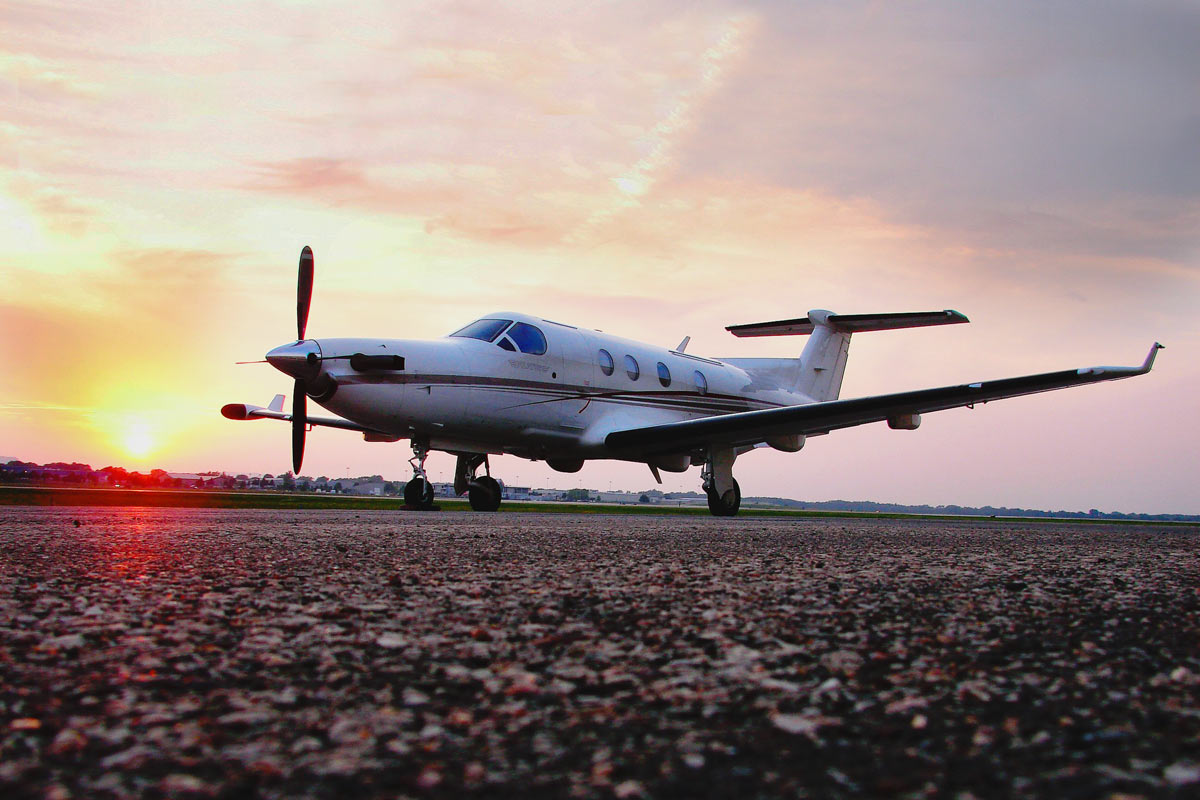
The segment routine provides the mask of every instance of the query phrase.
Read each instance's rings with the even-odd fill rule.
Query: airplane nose
[[[319,371],[321,352],[315,341],[305,340],[276,347],[266,354],[265,359],[277,369],[290,376],[300,379],[311,378]]]

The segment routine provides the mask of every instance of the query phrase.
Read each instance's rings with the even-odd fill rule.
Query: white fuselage
[[[325,375],[337,383],[328,399],[315,392],[314,400],[332,412],[367,427],[401,438],[423,438],[431,449],[465,453],[510,453],[529,458],[566,460],[624,457],[607,451],[604,438],[613,431],[722,414],[812,402],[756,371],[754,375],[731,363],[684,354],[665,348],[511,312],[489,316],[534,326],[545,336],[545,353],[536,354],[503,349],[499,342],[453,336],[432,340],[326,339],[307,341],[319,349],[319,375],[309,374],[309,385],[328,385]],[[353,354],[402,356],[404,369],[355,370],[348,358]],[[681,471],[690,465],[690,454],[680,453],[675,460],[661,459],[663,469]],[[627,356],[637,361],[636,377],[628,367]]]

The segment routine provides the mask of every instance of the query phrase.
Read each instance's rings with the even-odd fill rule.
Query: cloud
[[[10,373],[5,401],[76,408],[195,404],[209,423],[188,453],[222,453],[232,467],[255,468],[244,442],[274,441],[260,425],[227,438],[212,410],[227,399],[267,399],[283,385],[269,367],[230,367],[291,335],[295,253],[312,243],[320,263],[312,331],[386,336],[435,335],[501,305],[670,344],[690,332],[697,353],[794,355],[797,340],[730,342],[720,325],[802,313],[815,305],[848,312],[960,307],[976,322],[949,332],[903,332],[854,342],[853,389],[868,393],[1087,362],[1124,353],[1131,336],[1162,336],[1171,346],[1161,367],[1180,370],[1184,398],[1194,381],[1199,209],[1197,11],[1193,2],[926,4],[748,2],[485,3],[456,0],[432,4],[172,3],[134,1],[119,5],[19,2],[0,8],[0,171],[0,265],[5,277],[0,343]],[[815,460],[803,486],[866,485],[854,463],[869,438],[833,445],[844,471]],[[1144,413],[1139,387],[1124,412],[1171,430],[1158,438],[1196,447],[1185,420]],[[328,450],[338,465],[395,458],[341,439]],[[1039,398],[1005,430],[1054,428],[1037,410],[1060,400]],[[791,472],[764,466],[758,481],[786,494]],[[1009,474],[980,475],[978,492],[1016,484]],[[1087,481],[1104,493],[1128,483],[1119,475]],[[1188,473],[1183,457],[1158,472]],[[1122,439],[1122,464],[1138,448]],[[1103,431],[1129,427],[1105,418]]]
[[[29,180],[16,180],[8,187],[13,200],[25,206],[31,218],[50,231],[76,239],[84,236],[101,224],[100,215],[95,205],[79,200],[73,193],[50,186],[34,186]]]
[[[1200,73],[1200,10],[1190,3],[1150,3],[974,5],[947,2],[902,6],[852,3],[829,7],[766,3],[755,6],[765,17],[757,49],[709,107],[701,126],[711,134],[691,140],[680,167],[690,175],[736,176],[842,196],[868,196],[887,207],[893,219],[980,236],[983,246],[1020,246],[1031,238],[1004,220],[1020,219],[1045,231],[1045,216],[1061,217],[1041,244],[1047,251],[1069,251],[1105,228],[1105,241],[1141,255],[1178,258],[1188,253],[1178,245],[1200,205],[1200,160],[1193,155],[1200,132],[1200,96],[1191,77]],[[1165,248],[1157,230],[1144,236],[1138,226],[1108,224],[1118,220],[1174,220]]]

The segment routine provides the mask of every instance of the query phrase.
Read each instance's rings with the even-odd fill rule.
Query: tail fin
[[[838,398],[847,361],[850,340],[852,333],[962,323],[970,321],[958,311],[899,313],[868,315],[841,315],[822,310],[813,310],[804,318],[731,326],[726,329],[736,336],[743,337],[790,335],[812,335],[799,359],[799,373],[791,389],[819,401],[834,400]]]

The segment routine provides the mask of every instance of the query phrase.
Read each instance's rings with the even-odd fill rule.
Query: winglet
[[[278,412],[282,412],[285,399],[285,395],[281,394],[277,394],[270,403],[267,408],[271,411]]]
[[[1155,342],[1148,354],[1141,368],[1141,372],[1147,373],[1152,369],[1158,350],[1166,348],[1161,343]]]

